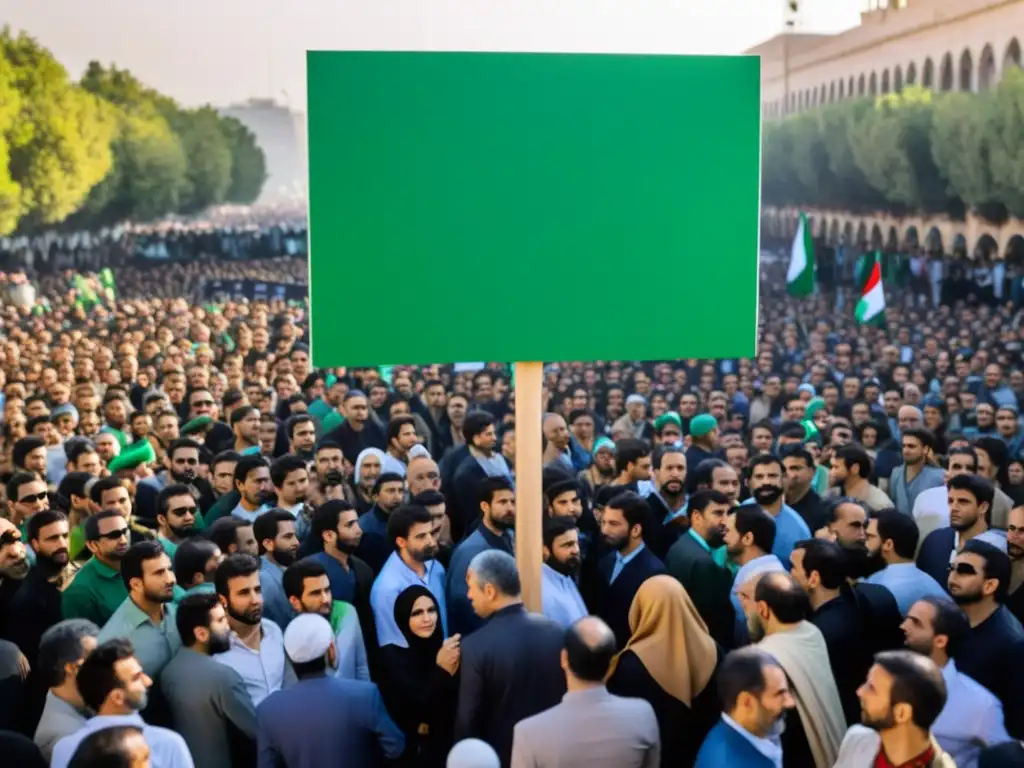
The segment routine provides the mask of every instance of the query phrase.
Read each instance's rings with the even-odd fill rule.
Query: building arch
[[[968,92],[972,91],[974,83],[973,59],[969,49],[965,49],[961,55],[960,59],[958,84],[961,91]]]
[[[974,245],[972,258],[977,261],[999,256],[999,249],[997,241],[989,234],[985,233],[978,238]]]
[[[858,84],[858,88],[857,92],[858,96],[863,96],[866,94],[865,87],[865,75],[861,74],[859,78]]]
[[[1004,252],[1004,257],[1008,264],[1012,264],[1018,266],[1024,264],[1024,236],[1018,235],[1011,236],[1007,242]]]
[[[979,62],[978,81],[978,90],[981,91],[987,90],[995,84],[997,75],[995,56],[991,44],[987,44],[984,48],[981,54]]]
[[[1013,38],[1009,43],[1004,54],[1001,71],[1004,75],[1009,68],[1021,68],[1021,47],[1017,38]]]
[[[914,225],[909,225],[904,233],[903,240],[903,245],[909,249],[916,249],[920,246],[918,228]]]
[[[855,77],[851,76],[848,82],[848,89],[847,94],[849,97],[853,97],[855,93]]]
[[[935,81],[935,68],[933,60],[929,57],[924,62],[922,73],[922,85],[926,88],[930,89],[934,87]]]
[[[840,243],[840,223],[838,218],[834,218],[829,226],[828,235],[828,244],[834,247]]]
[[[889,228],[885,243],[885,249],[890,252],[897,252],[900,248],[900,243],[897,229],[893,224]]]
[[[868,241],[866,224],[862,221],[858,225],[854,243],[858,249],[865,249],[867,245]]]
[[[868,95],[872,97],[876,96],[878,91],[878,82],[877,73],[873,72],[870,74]]]
[[[955,232],[953,238],[952,249],[953,253],[962,257],[968,256],[968,247],[965,235],[961,232]]]
[[[887,69],[883,71],[881,78],[881,93],[886,94],[890,92],[890,71]]]
[[[901,67],[898,65],[894,68],[893,75],[893,92],[898,93],[902,91],[903,87],[903,75]]]
[[[836,85],[835,81],[830,83],[829,89],[828,102],[830,103],[834,103],[836,99]]]
[[[912,61],[908,66],[906,72],[905,85],[913,85],[916,83],[917,73],[916,64]]]
[[[884,242],[882,232],[878,223],[874,223],[872,226],[870,235],[869,246],[871,250],[880,250],[883,246]]]
[[[847,220],[843,227],[842,234],[843,244],[852,247],[854,244],[854,231],[852,221]]]
[[[928,232],[925,239],[925,247],[928,252],[942,254],[944,251],[943,239],[941,230],[934,225]]]
[[[953,89],[954,84],[953,63],[952,54],[947,52],[942,60],[941,66],[939,86],[939,91],[947,92]]]

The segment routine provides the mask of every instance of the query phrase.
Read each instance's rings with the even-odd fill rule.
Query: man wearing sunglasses
[[[1009,558],[1004,552],[984,541],[973,539],[966,542],[951,564],[948,579],[948,587],[953,600],[965,611],[971,627],[967,641],[955,658],[958,669],[986,688],[1002,702],[1008,731],[1015,735],[1021,734],[1024,727],[1024,713],[1020,703],[1021,691],[1018,681],[1021,675],[1019,658],[1024,644],[1024,628],[1003,604],[1007,594],[1011,569]]]
[[[121,561],[129,549],[130,525],[120,511],[113,509],[105,509],[86,519],[83,525],[86,545],[92,556],[82,567],[72,582],[62,594],[62,613],[64,618],[83,618],[92,621],[98,626],[103,626],[128,596],[128,591],[120,575]]]
[[[157,499],[162,490],[172,484],[182,484],[188,486],[199,509],[194,525],[199,531],[206,527],[201,515],[215,503],[215,495],[209,482],[198,476],[200,457],[200,445],[190,438],[180,438],[171,443],[165,459],[165,469],[154,476],[146,478],[137,484],[135,501],[137,514],[149,524],[155,522],[158,514]]]

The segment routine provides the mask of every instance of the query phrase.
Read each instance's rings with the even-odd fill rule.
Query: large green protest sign
[[[310,188],[310,274],[312,354],[317,366],[444,363],[468,360],[508,361],[738,357],[755,353],[760,167],[759,59],[755,57],[481,53],[313,52],[308,54],[308,124]]]

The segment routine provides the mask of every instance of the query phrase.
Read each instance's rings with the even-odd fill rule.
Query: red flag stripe
[[[881,279],[881,274],[880,265],[876,262],[873,266],[869,277],[862,291],[862,295],[866,295],[880,283]]]

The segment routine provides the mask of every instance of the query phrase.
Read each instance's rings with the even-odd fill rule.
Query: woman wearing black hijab
[[[405,649],[391,644],[382,648],[379,687],[389,714],[405,735],[407,742],[402,764],[419,768],[443,768],[447,754],[451,746],[457,688],[456,678],[460,659],[459,635],[445,640],[437,602],[429,590],[422,586],[414,585],[404,590],[395,601],[394,617],[409,646]]]

